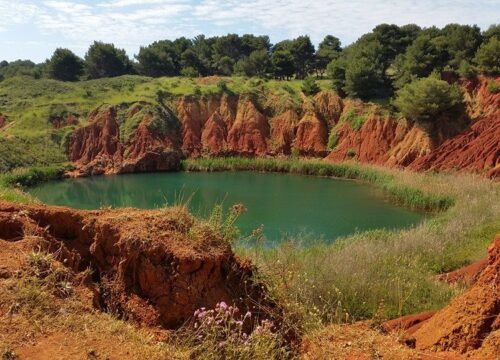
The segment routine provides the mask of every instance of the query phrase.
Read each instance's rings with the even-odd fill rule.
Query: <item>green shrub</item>
[[[313,95],[319,92],[320,88],[316,81],[314,77],[310,76],[309,76],[304,79],[302,84],[301,89],[304,94],[308,96]]]
[[[330,151],[334,150],[338,143],[339,139],[339,137],[336,131],[332,130],[329,135],[327,149]]]
[[[416,121],[426,123],[439,121],[440,117],[447,114],[450,115],[457,114],[463,103],[462,95],[457,85],[449,85],[447,82],[431,77],[416,80],[406,85],[397,92],[397,96],[394,103],[403,116]]]
[[[493,80],[488,81],[487,89],[491,94],[495,94],[499,92],[500,90],[500,86],[496,80],[492,79]]]
[[[500,38],[496,36],[492,36],[488,42],[483,43],[476,53],[475,59],[478,65],[479,70],[485,74],[494,75],[500,74]]]

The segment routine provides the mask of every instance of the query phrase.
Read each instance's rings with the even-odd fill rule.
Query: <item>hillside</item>
[[[500,93],[491,90],[499,78],[481,78],[459,81],[467,108],[458,118],[446,120],[438,129],[430,129],[399,116],[387,105],[340,97],[330,90],[328,81],[319,81],[322,90],[314,96],[307,97],[301,93],[301,80],[283,81],[238,78],[150,78],[135,76],[124,76],[117,78],[68,83],[45,79],[13,78],[0,83],[0,111],[1,115],[0,144],[1,153],[0,168],[5,171],[24,166],[45,165],[70,161],[76,166],[75,175],[163,170],[174,168],[181,157],[238,155],[247,156],[296,156],[324,158],[330,161],[356,160],[360,162],[422,170],[452,169],[472,171],[491,177],[498,176],[500,149]]]

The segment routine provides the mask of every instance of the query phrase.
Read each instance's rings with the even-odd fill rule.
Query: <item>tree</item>
[[[363,41],[358,43],[348,52],[348,56],[345,65],[345,85],[343,89],[349,96],[358,97],[365,100],[370,98],[381,97],[386,97],[389,92],[386,86],[384,66],[382,59],[383,52],[381,44],[377,41]]]
[[[118,49],[112,44],[95,41],[90,47],[85,56],[85,64],[87,73],[91,79],[120,76],[128,73],[132,73],[133,69],[132,64],[124,49]]]
[[[476,62],[480,71],[486,74],[492,75],[496,75],[500,74],[500,37],[492,36],[489,41],[481,45],[476,54],[475,59]]]
[[[500,39],[500,24],[492,24],[487,30],[483,32],[483,39],[486,41],[490,40],[493,37],[499,37]]]
[[[48,63],[47,72],[49,77],[53,79],[64,81],[77,81],[83,72],[83,61],[71,51],[67,49],[59,48],[56,49]]]
[[[289,50],[275,50],[273,53],[271,58],[275,76],[280,79],[290,79],[295,72],[295,68],[293,58]]]
[[[264,49],[254,51],[247,57],[241,59],[235,64],[234,71],[235,73],[240,74],[251,77],[252,76],[256,76],[265,77],[267,73],[271,71],[271,60],[268,51]]]
[[[299,36],[290,43],[290,47],[289,51],[293,58],[293,61],[297,78],[302,79],[307,76],[309,72],[313,67],[314,61],[314,57],[315,49],[309,37],[310,36]]]
[[[472,59],[482,41],[481,29],[475,25],[474,26],[454,24],[447,24],[441,31],[441,36],[436,39],[436,43],[440,49],[447,54],[447,67],[451,70],[457,70],[462,60]]]
[[[450,115],[455,113],[459,108],[463,101],[460,89],[455,85],[451,85],[444,81],[433,77],[430,77],[416,80],[406,85],[397,92],[397,96],[394,102],[395,106],[398,108],[402,115],[419,123],[435,123],[444,115]]]
[[[177,52],[175,44],[167,39],[162,41],[158,41],[153,43],[147,47],[141,47],[136,58],[138,62],[138,72],[143,75],[154,77],[167,76],[174,76],[180,74],[180,58],[181,54]]]
[[[318,85],[316,81],[313,76],[309,76],[304,79],[304,80],[301,87],[302,92],[307,96],[316,94],[320,91],[320,87]]]
[[[406,50],[404,54],[397,56],[393,64],[395,84],[396,88],[401,88],[408,83],[417,78],[426,77],[436,70],[441,71],[446,63],[447,55],[440,47],[436,45],[435,39],[430,32],[422,32]]]
[[[322,77],[329,63],[338,57],[341,51],[341,43],[339,39],[331,35],[327,35],[321,43],[320,43],[315,55],[315,68],[321,78]]]
[[[339,95],[344,96],[345,94],[344,90],[346,73],[345,75],[346,64],[343,57],[334,60],[329,63],[327,67],[327,75],[332,81],[332,87]]]

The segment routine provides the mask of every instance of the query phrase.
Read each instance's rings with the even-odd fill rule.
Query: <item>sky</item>
[[[307,34],[317,45],[326,34],[336,35],[345,46],[380,23],[388,23],[400,25],[414,23],[424,27],[435,25],[441,27],[449,23],[476,24],[483,29],[500,21],[500,0],[294,0],[92,0],[88,1],[72,0],[0,0],[0,60],[30,59],[38,63],[48,58],[58,46],[68,48],[82,57],[91,43],[95,40],[114,43],[118,47],[125,49],[130,57],[137,53],[140,47],[162,39],[174,39],[181,36],[191,38],[199,34],[210,36],[230,33],[264,35],[269,35],[272,42]]]

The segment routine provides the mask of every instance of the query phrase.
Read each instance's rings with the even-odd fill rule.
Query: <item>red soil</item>
[[[227,242],[207,225],[196,221],[183,207],[149,211],[130,209],[94,211],[78,211],[67,208],[42,206],[24,206],[0,202],[0,239],[13,247],[23,243],[19,240],[28,235],[47,251],[51,252],[70,269],[77,272],[92,266],[96,283],[97,304],[102,308],[146,326],[177,327],[190,318],[195,310],[201,307],[213,308],[217,302],[224,301],[237,304],[243,311],[250,309],[255,313],[255,304],[274,306],[262,297],[262,286],[253,285],[251,267],[236,258]],[[9,265],[0,256],[3,267]]]
[[[120,129],[117,121],[116,108],[109,106],[102,106],[91,113],[89,117],[89,125],[75,130],[70,143],[69,152],[70,159],[77,169],[69,175],[74,176],[82,176],[131,172],[170,170],[178,167],[180,157],[178,141],[178,134],[171,130],[165,134],[158,132],[151,128],[151,121],[153,114],[149,111],[145,111],[144,117],[135,131],[130,141],[125,144],[120,141]],[[168,118],[171,114],[161,114]],[[131,110],[137,110],[137,106]],[[132,111],[130,116],[135,115]]]
[[[500,352],[500,282],[499,278],[500,268],[500,236],[497,237],[489,248],[487,264],[475,283],[463,294],[452,300],[448,306],[438,312],[418,330],[414,334],[417,349],[440,351],[456,351],[462,353],[467,353],[485,359],[492,359],[498,356]]]
[[[471,284],[476,281],[478,277],[483,270],[488,264],[488,260],[489,259],[485,258],[469,265],[451,272],[439,275],[437,280],[443,281],[449,283],[454,283],[461,282]]]
[[[428,321],[437,311],[429,311],[421,313],[409,315],[398,318],[385,322],[382,326],[383,330],[387,332],[398,331],[403,331],[407,334],[411,335],[416,331],[422,326],[424,322]]]
[[[324,157],[327,153],[326,149],[328,141],[328,127],[326,121],[319,116],[314,104],[305,99],[303,105],[303,112],[304,114],[297,126],[296,136],[292,144],[294,149],[298,150],[300,155],[307,156]]]
[[[299,118],[296,112],[292,110],[288,110],[283,113],[271,119],[271,148],[273,153],[278,154],[290,155],[291,153],[293,140],[295,139]]]
[[[266,117],[259,111],[252,100],[246,97],[241,97],[238,103],[236,118],[233,125],[228,133],[227,141],[230,151],[243,155],[265,155],[267,152],[267,143],[270,133],[270,127]]]

